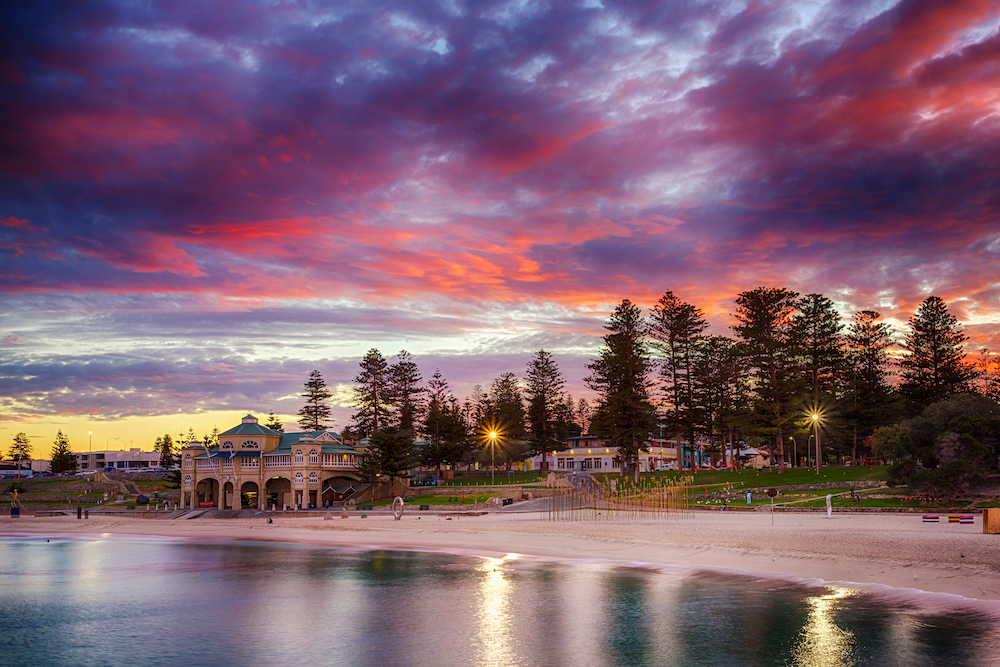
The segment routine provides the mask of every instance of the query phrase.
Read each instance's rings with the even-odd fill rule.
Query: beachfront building
[[[26,460],[22,462],[10,463],[6,462],[0,463],[0,478],[25,478],[32,477],[34,472]]]
[[[301,509],[326,506],[335,502],[359,497],[368,487],[360,482],[358,465],[365,454],[363,446],[356,447],[331,431],[283,433],[261,426],[255,416],[248,414],[242,419],[242,423],[220,434],[218,446],[208,447],[194,440],[181,449],[181,503],[183,507],[212,507],[221,509],[270,508]]]
[[[125,471],[146,468],[157,468],[160,464],[160,453],[153,451],[143,451],[139,448],[132,448],[128,450],[105,450],[93,452],[82,452],[73,454],[77,460],[77,471],[81,472],[88,471],[100,471],[112,469],[116,471]]]
[[[565,442],[566,450],[546,453],[545,467],[549,470],[559,472],[579,471],[600,472],[610,472],[621,469],[621,460],[617,450],[598,436],[588,435],[568,438]],[[677,458],[676,443],[672,440],[650,438],[645,443],[644,449],[639,458],[640,471],[644,472],[656,470],[664,466],[672,465],[676,466]],[[542,471],[542,455],[538,454],[524,462],[526,470]],[[688,454],[688,449],[683,447],[684,454]]]

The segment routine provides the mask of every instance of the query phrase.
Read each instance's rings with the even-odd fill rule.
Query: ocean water
[[[561,562],[394,551],[371,551],[297,545],[196,543],[164,540],[0,538],[0,665],[214,665],[474,666],[758,666],[1000,666],[1000,617],[954,600],[889,591],[869,592],[743,576],[650,569],[602,563]]]

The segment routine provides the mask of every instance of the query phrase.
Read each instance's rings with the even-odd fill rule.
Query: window
[[[258,449],[259,445],[253,441],[246,441],[242,443],[242,449]]]
[[[301,449],[297,449],[294,453],[294,463],[303,463],[304,459],[303,455],[303,451]]]
[[[311,472],[309,476],[309,479],[310,483],[314,484],[318,482],[318,474],[315,472]]]
[[[317,450],[310,450],[309,457],[309,463],[314,464],[319,462]]]
[[[295,473],[294,478],[295,485],[300,486],[304,484],[304,478],[303,473],[300,471]]]
[[[227,450],[229,449],[233,449],[234,447],[233,443],[230,441],[224,441],[221,445],[221,449]]]
[[[186,475],[184,479],[184,486],[186,487],[190,487],[192,479],[190,475]]]

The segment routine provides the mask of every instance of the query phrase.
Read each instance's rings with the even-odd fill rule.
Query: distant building
[[[15,478],[19,477],[23,478],[32,477],[34,473],[28,461],[19,463],[7,462],[0,463],[0,478]]]
[[[575,471],[610,472],[621,469],[621,459],[616,447],[610,446],[597,436],[588,435],[568,438],[565,442],[567,450],[547,453],[545,463],[548,470],[557,471]],[[656,470],[662,466],[677,465],[677,450],[675,441],[671,440],[651,438],[644,443],[644,451],[639,454],[639,467],[641,472]],[[530,470],[542,470],[542,456],[539,454],[525,461],[525,469]],[[684,456],[690,456],[690,449],[685,444],[682,448]],[[701,465],[701,452],[696,450],[697,461]]]
[[[73,453],[77,460],[77,471],[101,471],[106,469],[123,470],[160,467],[160,453],[153,451],[143,451],[139,448],[132,448],[128,450],[106,450],[91,452]]]
[[[358,496],[368,487],[361,483],[357,467],[365,453],[364,447],[346,443],[340,435],[327,431],[284,433],[261,426],[253,415],[248,414],[242,419],[242,423],[220,434],[218,446],[209,448],[196,441],[186,445],[181,449],[182,507],[212,507],[227,509],[284,507],[299,508],[317,507]]]

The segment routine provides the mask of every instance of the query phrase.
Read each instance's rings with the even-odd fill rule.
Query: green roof
[[[283,433],[279,447],[285,447],[298,442],[304,438],[313,439],[326,432],[328,432],[332,435],[339,438],[341,437],[340,435],[331,431],[318,430],[318,431]]]
[[[238,435],[272,435],[283,436],[281,432],[270,429],[255,423],[242,423],[237,426],[223,432],[219,436]]]

